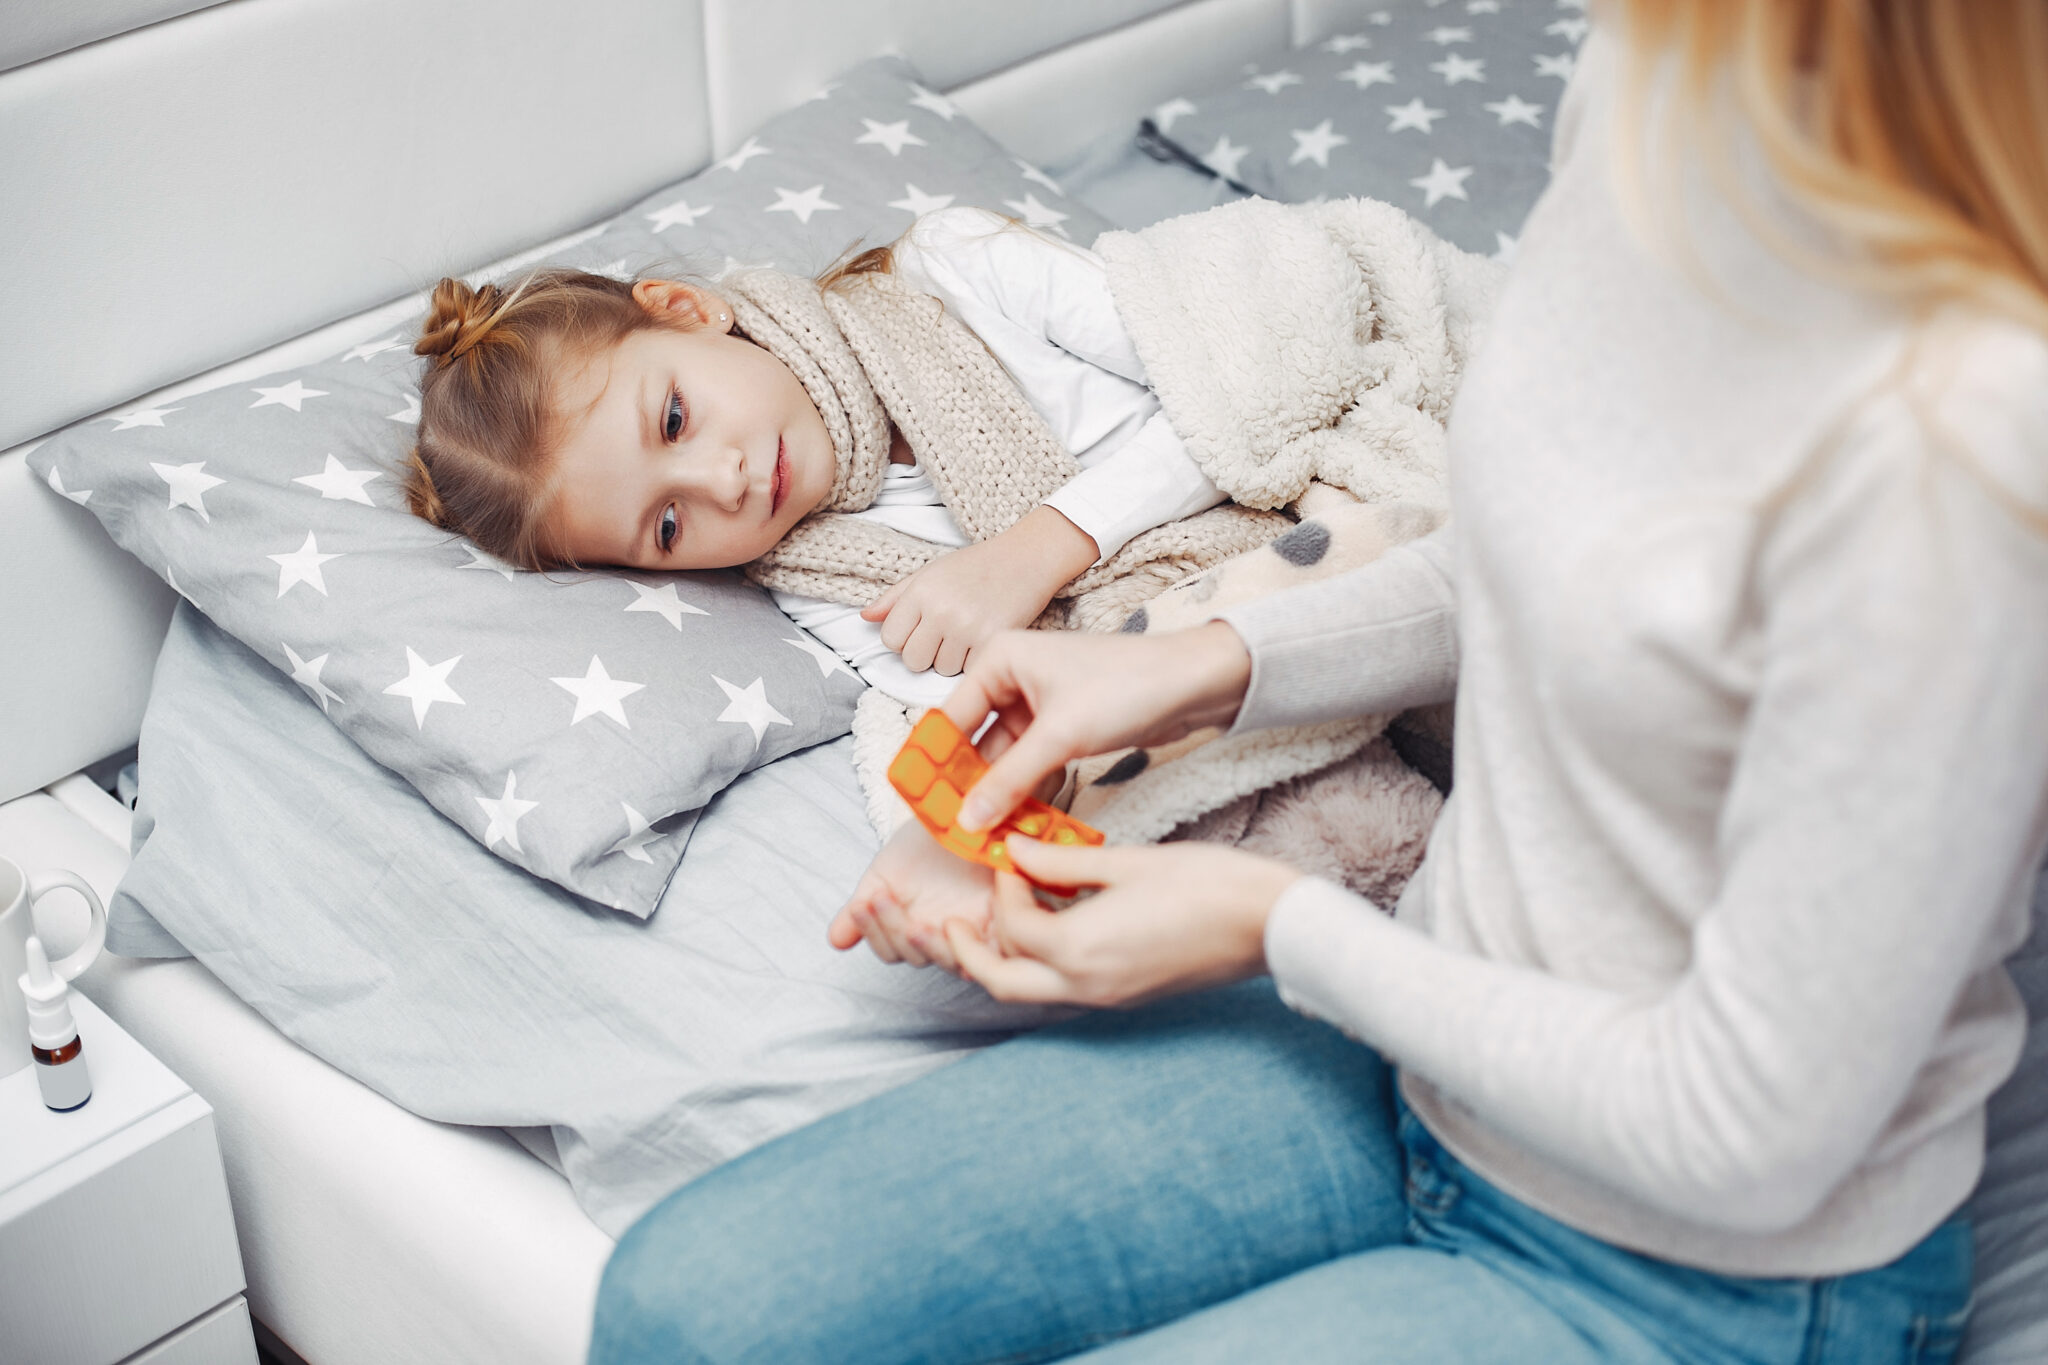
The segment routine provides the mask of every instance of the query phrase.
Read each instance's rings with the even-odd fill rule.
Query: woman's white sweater
[[[1967,1197],[1981,1169],[1984,1101],[2016,1062],[2025,1019],[2000,962],[2025,937],[2027,896],[2048,840],[2048,339],[2008,323],[1957,316],[1915,326],[1897,306],[1823,282],[1766,246],[1705,174],[1692,176],[1679,229],[1665,238],[1631,230],[1612,151],[1618,54],[1596,35],[1561,116],[1555,181],[1525,229],[1517,265],[1451,414],[1452,526],[1346,577],[1227,613],[1255,660],[1240,729],[1457,697],[1455,789],[1396,916],[1313,878],[1282,896],[1266,932],[1268,961],[1286,999],[1384,1051],[1422,1122],[1462,1159],[1520,1199],[1607,1241],[1679,1262],[1746,1275],[1827,1275],[1883,1264],[1913,1245]],[[1768,219],[1817,246],[1751,159],[1742,168]]]

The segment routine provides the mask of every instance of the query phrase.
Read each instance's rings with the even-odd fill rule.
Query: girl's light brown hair
[[[2048,0],[1613,0],[1633,48],[1634,92],[1641,100],[1655,64],[1676,60],[1682,95],[1670,108],[1686,147],[1725,167],[1727,134],[1713,135],[1712,120],[1729,99],[1755,133],[1780,180],[1817,219],[1852,248],[1853,261],[1830,266],[1851,282],[1930,306],[1964,298],[2048,333]],[[1625,121],[1641,151],[1640,121]]]
[[[540,570],[560,562],[549,550],[543,518],[551,496],[555,446],[562,433],[554,384],[566,368],[605,353],[633,332],[675,325],[635,301],[631,283],[571,269],[540,269],[525,276],[508,292],[491,283],[474,290],[462,280],[445,278],[436,285],[415,351],[434,360],[422,378],[418,440],[406,464],[404,489],[411,512],[441,528],[467,537],[488,554],[523,568]]]

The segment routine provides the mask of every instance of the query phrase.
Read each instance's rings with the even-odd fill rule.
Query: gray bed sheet
[[[644,921],[592,905],[489,854],[400,779],[366,757],[282,674],[181,603],[160,657],[140,743],[135,858],[110,907],[110,948],[130,956],[193,955],[289,1038],[413,1112],[446,1122],[545,1131],[583,1209],[614,1237],[669,1190],[739,1152],[1054,1016],[1046,1011],[1002,1005],[942,972],[883,966],[864,950],[840,955],[824,942],[825,925],[876,849],[845,739],[803,750],[740,777],[705,809],[687,855],[654,915]]]

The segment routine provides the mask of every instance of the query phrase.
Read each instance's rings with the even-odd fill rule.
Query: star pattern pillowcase
[[[849,669],[736,573],[520,573],[407,513],[398,470],[414,438],[422,360],[409,352],[418,321],[322,364],[82,423],[33,450],[29,463],[53,490],[94,512],[113,537],[219,625],[286,674],[366,753],[413,784],[434,806],[497,855],[603,905],[650,915],[686,847],[695,811],[745,770],[848,731],[861,686]],[[714,275],[730,265],[768,263],[811,274],[858,241],[892,241],[921,211],[954,202],[980,204],[1086,242],[1107,225],[981,133],[899,59],[867,63],[769,125],[712,168],[648,199],[549,259],[609,273]]]
[[[918,215],[956,204],[978,205],[1085,246],[1112,224],[1064,192],[1059,183],[982,132],[946,98],[923,85],[914,69],[898,57],[885,57],[860,65],[815,93],[810,101],[771,121],[702,173],[646,198],[559,258],[597,272],[643,276],[658,266],[680,264],[699,277],[715,277],[735,268],[769,265],[806,276],[819,273],[855,244],[878,245],[896,239]]]
[[[1356,29],[1287,55],[1225,87],[1168,100],[1141,125],[1140,144],[1157,157],[1183,162],[1246,191],[1289,203],[1356,196],[1380,199],[1409,211],[1447,240],[1468,250],[1510,258],[1522,223],[1549,179],[1549,151],[1556,108],[1588,26],[1583,0],[1409,0],[1370,10]]]

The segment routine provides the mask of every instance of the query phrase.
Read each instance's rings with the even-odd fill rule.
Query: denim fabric
[[[1802,1365],[1943,1365],[1960,1339],[1971,1271],[1968,1225],[1952,1221],[1891,1267],[1828,1280],[1748,1280],[1691,1270],[1612,1248],[1525,1207],[1455,1161],[1396,1101],[1390,1069],[1372,1052],[1288,1011],[1263,981],[1122,1013],[1091,1015],[1011,1041],[771,1143],[687,1185],[648,1213],[619,1243],[600,1288],[590,1359],[594,1365],[670,1362],[1036,1362],[1097,1350],[1090,1362],[1443,1361],[1798,1362]]]
[[[1406,1193],[1410,1214],[1403,1242],[1328,1262],[1081,1358],[1090,1365],[1322,1362],[1506,1364],[1510,1362],[1715,1365],[1730,1361],[1808,1365],[1944,1365],[1955,1355],[1966,1322],[1971,1274],[1971,1235],[1966,1220],[1952,1219],[1892,1265],[1829,1279],[1750,1279],[1712,1274],[1620,1250],[1548,1218],[1494,1187],[1446,1151],[1396,1098],[1397,1128],[1407,1160]]]

